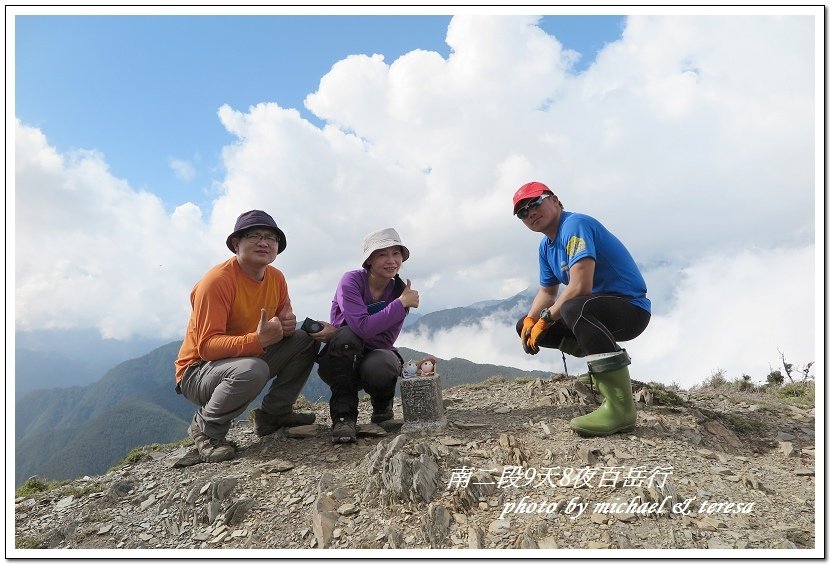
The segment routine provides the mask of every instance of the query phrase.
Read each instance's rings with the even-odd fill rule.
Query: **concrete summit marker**
[[[444,412],[440,378],[438,374],[427,376],[421,376],[399,380],[401,393],[404,421],[401,432],[406,433],[441,429],[447,426],[447,421]]]

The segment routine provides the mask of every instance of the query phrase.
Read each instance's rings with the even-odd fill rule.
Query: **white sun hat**
[[[409,258],[410,254],[408,248],[404,246],[399,235],[395,229],[391,228],[386,228],[371,233],[365,236],[363,242],[363,268],[367,268],[367,262],[372,253],[377,250],[395,246],[400,246],[404,262]]]

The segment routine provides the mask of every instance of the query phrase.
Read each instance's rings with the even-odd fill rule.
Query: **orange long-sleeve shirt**
[[[264,353],[256,333],[261,317],[261,309],[265,307],[268,318],[274,316],[290,303],[286,281],[281,271],[269,265],[262,281],[258,282],[246,276],[234,257],[210,269],[191,291],[192,312],[178,357],[175,362],[177,383],[179,383],[186,367],[200,360],[211,360],[247,356],[258,356]]]

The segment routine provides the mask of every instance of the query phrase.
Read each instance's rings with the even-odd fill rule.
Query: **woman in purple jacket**
[[[373,409],[371,422],[379,423],[393,418],[393,401],[397,379],[400,374],[403,361],[394,346],[410,307],[419,306],[419,293],[411,288],[410,280],[403,282],[398,274],[402,263],[411,255],[394,229],[387,228],[366,235],[363,242],[363,263],[361,269],[347,272],[341,278],[332,301],[330,324],[323,323],[324,328],[311,337],[327,344],[317,357],[319,377],[331,387],[330,411],[332,422],[332,441],[337,444],[356,441],[356,425],[358,414],[358,395],[361,388],[370,395]]]

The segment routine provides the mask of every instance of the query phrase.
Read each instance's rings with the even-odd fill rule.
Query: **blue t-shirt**
[[[555,241],[545,237],[539,243],[540,286],[547,287],[569,283],[569,269],[578,261],[587,257],[594,258],[595,264],[592,294],[616,295],[631,298],[631,303],[651,313],[651,302],[646,296],[646,284],[630,253],[616,237],[596,219],[583,214],[563,211]]]

